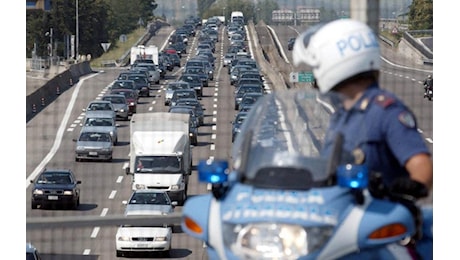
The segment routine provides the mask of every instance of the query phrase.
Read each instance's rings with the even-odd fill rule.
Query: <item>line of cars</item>
[[[118,77],[108,88],[108,92],[100,99],[93,100],[84,108],[85,118],[82,122],[78,138],[74,139],[76,143],[75,150],[75,160],[111,161],[114,147],[118,142],[118,134],[119,120],[130,120],[129,117],[137,113],[137,102],[140,97],[151,95],[142,91],[135,79],[129,78],[128,73],[123,77]],[[69,209],[78,210],[80,203],[80,186],[82,182],[77,177],[71,169],[46,169],[32,182],[34,185],[31,205],[32,209],[44,208],[49,206],[53,209],[64,207]],[[133,254],[140,254],[148,252],[160,252],[167,257],[171,249],[172,227],[167,225],[149,226],[124,225],[119,227],[115,236],[116,252],[116,257],[123,257]],[[130,198],[123,202],[126,206],[124,214],[128,216],[137,215],[158,215],[171,214],[176,206],[183,204],[175,200],[163,189],[143,189],[133,190]],[[204,117],[203,108],[200,102],[204,92],[190,86],[188,82],[177,80],[177,85],[187,86],[186,90],[194,95],[180,97],[179,92],[174,91],[170,99],[165,99],[165,105],[170,106],[169,112],[185,113],[178,108],[186,108],[193,117],[190,127],[190,145],[197,144],[197,127],[204,124]],[[202,54],[191,61],[200,61],[208,80],[213,80],[214,62],[210,63],[210,57],[203,53],[207,51],[200,50]],[[147,75],[131,67],[129,71],[139,78],[149,77]],[[141,195],[150,199],[139,199]],[[172,86],[174,82],[169,82],[168,86]],[[204,35],[200,35],[203,39],[208,38]],[[204,80],[199,78],[202,85]],[[119,101],[124,97],[124,102]],[[156,201],[152,197],[159,198]]]
[[[165,169],[165,173],[158,173],[165,182],[168,175],[182,175],[182,173],[176,174],[174,169],[184,169],[183,177],[175,180],[185,182],[185,186],[181,197],[181,192],[176,193],[182,184],[178,183],[166,184],[166,182],[156,184],[169,189],[161,189],[146,183],[133,183],[133,192],[129,200],[122,202],[126,205],[125,216],[166,215],[172,213],[177,205],[183,205],[186,198],[186,192],[188,184],[188,176],[191,172],[191,150],[183,149],[178,156],[166,155],[168,143],[173,142],[174,136],[172,130],[173,124],[180,128],[179,123],[172,118],[182,118],[171,115],[175,113],[187,114],[188,122],[188,131],[189,138],[185,144],[190,148],[198,143],[198,126],[203,124],[203,110],[198,116],[196,107],[202,108],[199,101],[203,95],[203,84],[202,79],[198,78],[200,85],[194,86],[183,78],[168,82],[165,91],[164,105],[170,107],[168,112],[152,112],[141,114],[136,114],[135,119],[130,122],[130,148],[130,166],[125,170],[133,175],[134,180],[139,181],[151,174]],[[123,225],[118,228],[115,238],[117,257],[127,257],[133,255],[141,255],[153,253],[159,253],[166,258],[170,254],[173,233],[172,226],[164,225],[151,226],[139,225]],[[148,131],[141,125],[142,119],[154,121],[155,115],[160,116],[170,115],[170,119],[164,118],[163,123],[163,128],[168,128],[170,132],[162,135],[162,126],[150,126]],[[178,44],[176,40],[193,37],[197,28],[195,23],[192,30],[187,25],[188,31],[181,27],[177,34],[166,49],[174,48]],[[142,155],[137,155],[134,138],[136,134],[150,135],[147,139],[143,138],[142,151]],[[160,137],[161,143],[153,142],[157,145],[146,145],[145,140],[155,140]],[[181,146],[171,143],[170,146],[176,149]],[[156,155],[154,146],[162,151]],[[181,49],[181,53],[186,52]],[[187,129],[187,125],[183,126]]]
[[[247,51],[246,36],[242,23],[234,22],[227,25],[227,33],[229,42],[229,46],[223,60],[223,66],[227,67],[230,78],[230,85],[234,85],[234,108],[236,112],[234,120],[231,121],[232,127],[232,142],[234,142],[247,115],[250,109],[258,99],[265,94],[264,78],[256,62]]]

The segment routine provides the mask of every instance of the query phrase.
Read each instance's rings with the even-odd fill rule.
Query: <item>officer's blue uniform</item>
[[[404,167],[407,160],[415,154],[423,153],[430,154],[424,140],[421,135],[417,130],[417,126],[415,118],[410,110],[393,94],[380,88],[376,84],[367,89],[358,102],[348,111],[342,108],[332,115],[329,128],[326,135],[324,147],[322,152],[324,156],[329,155],[332,149],[337,132],[341,132],[344,136],[344,150],[351,152],[355,155],[356,163],[361,163],[367,165],[371,171],[382,173],[386,184],[390,185],[392,181],[396,178],[404,176],[409,176],[407,171]]]

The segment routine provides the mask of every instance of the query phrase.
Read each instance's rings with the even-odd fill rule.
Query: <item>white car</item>
[[[160,226],[130,225],[123,225],[118,228],[116,235],[116,257],[122,257],[130,253],[144,253],[161,252],[168,257],[171,249],[172,227],[165,224]],[[166,215],[172,213],[177,203],[176,201],[171,201],[166,191],[151,189],[134,190],[129,200],[122,203],[127,204],[125,211],[125,216],[138,215]]]

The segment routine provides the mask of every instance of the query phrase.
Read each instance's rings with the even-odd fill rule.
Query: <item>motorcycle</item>
[[[425,82],[424,85],[424,98],[426,98],[430,101],[434,100],[433,99],[433,90],[432,86],[429,86],[428,83]]]
[[[368,185],[381,186],[380,179],[369,173],[364,165],[355,164],[353,155],[342,150],[343,137],[339,135],[331,158],[320,157],[321,135],[327,126],[327,119],[314,91],[289,90],[265,95],[251,109],[233,145],[232,162],[217,159],[201,160],[198,165],[199,182],[211,184],[210,193],[190,197],[184,205],[181,227],[185,233],[204,242],[207,248],[208,259],[230,260],[237,259],[408,259],[432,259],[432,206],[417,205],[413,197],[402,194],[374,197]]]
[[[427,90],[424,95],[424,98],[426,98],[430,101],[434,100],[433,99],[433,90],[431,89],[427,89]]]

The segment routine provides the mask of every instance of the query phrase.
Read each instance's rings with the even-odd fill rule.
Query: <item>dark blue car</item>
[[[35,181],[31,180],[34,185],[31,198],[31,209],[43,208],[47,206],[53,207],[61,207],[77,209],[80,203],[80,187],[81,181],[77,180],[73,172],[68,169],[45,169],[38,177]]]

